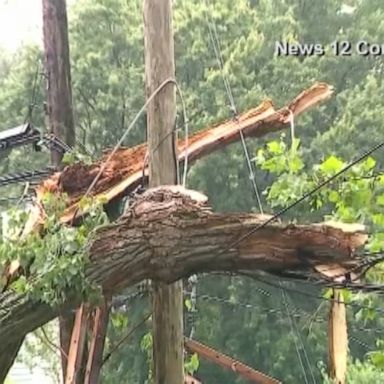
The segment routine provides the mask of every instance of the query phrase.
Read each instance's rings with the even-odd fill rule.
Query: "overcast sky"
[[[0,46],[13,52],[21,43],[33,41],[33,42],[42,43],[42,0],[0,0]],[[72,2],[75,0],[67,0],[67,4]]]
[[[41,28],[42,21],[41,6],[42,0],[0,0],[0,46],[13,51],[24,41],[31,41],[40,42],[42,33]]]

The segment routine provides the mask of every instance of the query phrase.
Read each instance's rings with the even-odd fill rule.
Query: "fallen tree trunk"
[[[238,244],[233,245],[239,238],[265,221],[269,217],[257,214],[213,214],[206,204],[207,198],[200,193],[186,190],[178,186],[170,186],[153,189],[146,192],[136,200],[121,219],[97,230],[93,242],[89,244],[89,263],[86,268],[86,275],[93,282],[102,286],[104,293],[110,295],[120,291],[124,288],[149,278],[154,280],[170,283],[195,273],[218,271],[240,272],[244,271],[261,270],[273,273],[283,270],[292,270],[311,273],[317,265],[337,264],[348,266],[353,262],[354,251],[365,244],[367,237],[362,226],[352,225],[322,224],[298,225],[277,223],[268,225],[253,233]],[[26,297],[14,294],[9,290],[0,296],[0,373],[4,368],[3,361],[11,346],[29,332],[41,326],[58,314],[58,310],[37,302],[28,301]],[[74,299],[66,302],[66,308],[74,308],[78,302]]]
[[[66,167],[62,172],[58,172],[42,182],[36,189],[37,199],[23,232],[23,237],[34,231],[38,231],[45,219],[44,208],[41,203],[44,195],[48,192],[58,195],[65,194],[69,199],[68,207],[60,219],[64,223],[71,223],[75,217],[79,217],[86,212],[79,208],[79,201],[103,166],[103,171],[93,189],[91,195],[95,197],[102,197],[104,201],[108,202],[132,191],[139,185],[147,167],[145,163],[147,148],[145,143],[132,148],[121,148],[107,161],[111,152],[106,152],[99,161],[90,165],[79,163]],[[302,92],[286,106],[276,111],[270,100],[264,101],[261,105],[242,114],[235,120],[230,120],[214,127],[199,132],[189,138],[187,147],[184,139],[178,142],[179,161],[183,162],[187,153],[190,163],[213,151],[239,140],[239,133],[241,129],[245,137],[259,137],[271,132],[280,130],[289,126],[291,119],[330,97],[334,88],[324,83],[315,83],[313,86]],[[15,260],[4,268],[3,277],[5,287],[19,275],[20,262]]]
[[[167,282],[172,282],[191,273],[215,270],[226,270],[241,272],[244,268],[272,270],[290,266],[294,268],[305,265],[297,248],[294,252],[282,249],[282,257],[286,251],[290,258],[276,258],[272,242],[264,245],[255,255],[247,257],[246,246],[255,246],[250,241],[255,238],[254,234],[233,249],[227,252],[225,247],[229,245],[228,240],[232,235],[240,235],[248,228],[254,228],[262,218],[251,215],[226,216],[215,215],[195,222],[195,226],[190,228],[193,241],[185,236],[185,240],[197,245],[197,250],[183,246],[179,250],[184,257],[173,252],[169,253],[170,257],[165,260],[157,254],[157,248],[149,244],[144,236],[150,235],[147,231],[135,230],[131,220],[123,221],[100,231],[99,236],[106,236],[105,243],[96,241],[91,247],[91,263],[87,271],[89,277],[112,293],[120,289],[144,278],[151,278]],[[67,223],[71,221],[76,213],[78,217],[83,214],[77,204],[102,166],[105,167],[92,194],[110,201],[133,190],[139,183],[145,169],[146,145],[142,144],[133,148],[123,148],[117,151],[107,164],[108,152],[97,162],[91,165],[78,164],[68,167],[41,183],[36,190],[38,199],[37,203],[24,230],[24,235],[36,230],[44,219],[44,210],[40,203],[43,194],[48,191],[58,195],[65,193],[70,197],[70,203],[61,221]],[[288,127],[292,118],[330,97],[333,92],[332,87],[322,83],[317,83],[299,95],[285,107],[276,112],[270,100],[264,102],[258,107],[239,116],[237,120],[232,120],[196,134],[189,138],[188,157],[190,162],[238,140],[240,129],[244,135],[257,137]],[[9,356],[16,356],[22,338],[29,332],[44,324],[57,315],[59,309],[54,309],[40,303],[33,303],[9,290],[0,296],[0,373],[6,374],[10,364]],[[16,260],[5,268],[6,285],[16,276],[20,263]],[[112,237],[126,230],[130,231],[127,235],[133,235],[131,245],[126,242],[115,243]],[[175,233],[179,238],[173,238],[167,233],[171,230],[160,226],[166,237],[179,244],[185,233],[180,233],[180,226]],[[178,145],[180,162],[184,161],[186,150],[184,141],[180,141]],[[200,236],[207,235],[205,248],[193,237],[195,232]],[[280,229],[287,236],[292,229],[287,228],[273,229],[277,237]],[[107,263],[103,263],[100,251],[108,254]],[[204,225],[205,230],[210,229],[207,234],[198,229],[199,223]],[[158,235],[152,233],[151,240],[155,246]],[[69,308],[76,306],[76,299],[67,303]],[[350,239],[352,243],[359,237],[355,233]],[[130,271],[129,275],[120,274],[121,270]],[[320,264],[327,264],[328,260],[325,256]],[[306,229],[295,228],[303,235]],[[153,230],[160,224],[153,224]],[[267,226],[262,232],[274,226]],[[179,265],[181,259],[186,265]],[[296,253],[297,260],[292,256]]]
[[[3,383],[5,380],[8,372],[12,366],[17,356],[19,350],[24,340],[24,335],[20,338],[15,340],[7,346],[7,349],[3,352],[0,353],[0,383]]]

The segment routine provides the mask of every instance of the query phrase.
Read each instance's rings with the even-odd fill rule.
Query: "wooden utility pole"
[[[43,29],[45,60],[45,73],[47,81],[47,110],[49,129],[50,133],[61,140],[69,146],[73,146],[75,142],[75,131],[72,102],[71,77],[68,32],[68,27],[66,7],[66,0],[42,0],[43,10]],[[69,353],[69,349],[74,321],[74,314],[68,314],[64,316],[59,316],[60,332],[60,341],[62,353],[62,364],[63,376],[65,377],[67,369],[67,357]],[[52,147],[51,154],[51,162],[54,167],[60,168],[63,153]]]
[[[328,330],[329,354],[329,375],[335,384],[345,384],[346,380],[348,345],[347,323],[346,316],[346,309],[342,290],[338,289],[333,289],[333,299],[331,302],[329,317]]]
[[[73,146],[75,142],[75,131],[72,102],[71,79],[69,48],[67,15],[66,8],[66,0],[42,0],[43,8],[43,28],[45,59],[45,73],[47,78],[48,90],[48,111],[50,132],[68,145]],[[59,168],[62,158],[62,153],[54,149],[51,155],[52,164]]]
[[[153,290],[153,371],[155,384],[182,384],[184,375],[183,368],[183,321],[182,284],[181,280],[170,285],[154,281],[152,286]],[[177,180],[177,161],[174,129],[176,116],[175,91],[173,84],[168,84],[157,94],[147,108],[147,129],[149,160],[149,186],[154,187],[165,184],[175,184]],[[174,49],[171,0],[144,0],[144,30],[145,52],[146,95],[148,99],[159,85],[167,79],[175,77]],[[160,249],[158,255],[160,261],[163,256]]]

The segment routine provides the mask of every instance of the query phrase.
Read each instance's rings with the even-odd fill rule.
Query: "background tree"
[[[206,16],[210,15],[216,26],[224,61],[224,69],[232,88],[237,109],[241,111],[256,105],[267,96],[280,105],[317,80],[327,82],[335,86],[337,93],[334,99],[294,122],[296,137],[300,139],[300,160],[305,166],[292,174],[284,168],[284,172],[277,173],[263,162],[255,163],[259,190],[277,191],[275,198],[262,197],[265,210],[271,212],[299,195],[303,187],[311,183],[312,167],[334,154],[346,162],[380,140],[384,107],[381,57],[341,57],[328,53],[321,57],[278,57],[274,55],[275,41],[321,43],[328,46],[333,40],[349,40],[353,43],[362,38],[370,42],[383,42],[383,20],[384,4],[377,0],[331,0],[320,2],[316,0],[238,0],[235,7],[231,0],[202,1],[175,1],[174,22],[175,26],[176,72],[184,94],[191,130],[195,131],[232,115],[210,39]],[[320,287],[290,281],[282,285],[289,290],[286,302],[279,288],[246,278],[213,275],[199,277],[195,338],[289,383],[304,382],[294,342],[301,340],[308,358],[316,383],[322,380],[327,351],[326,326],[327,304],[316,297],[322,294]],[[74,101],[78,136],[97,156],[103,148],[114,145],[144,100],[143,38],[141,0],[77,0],[69,12]],[[215,209],[221,211],[258,210],[248,178],[248,173],[241,145],[234,145],[199,162],[189,170],[188,186],[202,191],[208,195]],[[32,95],[35,71],[41,55],[39,47],[23,47],[13,58],[0,53],[0,126],[6,128],[19,124],[24,121]],[[371,351],[371,360],[351,366],[349,375],[358,383],[382,382],[382,346],[375,347],[380,335],[367,329],[380,330],[383,326],[381,318],[372,311],[349,309],[351,362],[365,360]],[[150,343],[146,334],[150,324],[146,324],[113,354],[103,367],[103,383],[114,383],[118,381],[144,383],[148,378],[147,348]],[[109,329],[106,351],[110,350],[126,332],[144,316],[147,303],[143,297],[130,300],[113,315]],[[14,151],[0,163],[2,173],[45,165],[48,153],[36,154],[27,148]],[[287,216],[302,221],[322,220],[323,216],[334,212],[335,203],[322,196],[323,205],[312,212],[304,202]],[[232,374],[201,361],[197,375],[210,383],[244,382]],[[357,185],[361,191],[348,206],[359,220],[366,220],[375,229],[371,211],[356,213],[354,209],[365,205],[371,185]],[[33,115],[33,124],[44,127],[42,105],[44,90],[39,80],[37,97],[38,103]],[[145,120],[144,116],[124,144],[133,145],[145,139]],[[358,303],[367,302],[382,310],[382,304],[378,298],[358,294],[349,299]],[[265,140],[253,140],[248,143],[254,158],[260,148],[270,149]],[[289,326],[287,307],[296,321],[298,332]],[[380,170],[383,154],[377,152],[375,170]],[[20,188],[4,189],[4,194],[20,194]],[[271,159],[288,154],[285,148],[281,153],[269,154]],[[379,266],[371,277],[376,280],[382,276]],[[290,191],[290,195],[278,200],[279,191]],[[289,148],[289,134],[282,142]],[[179,113],[178,124],[182,128],[182,119]],[[306,297],[297,291],[306,291]]]

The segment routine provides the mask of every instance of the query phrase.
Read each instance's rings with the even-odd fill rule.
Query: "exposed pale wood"
[[[78,377],[81,372],[82,367],[81,366],[83,360],[86,337],[87,326],[89,313],[89,308],[86,304],[82,304],[76,312],[75,322],[74,322],[69,351],[68,358],[66,376],[65,380],[65,384],[73,384],[78,381]]]
[[[89,263],[86,269],[86,274],[91,281],[101,285],[106,292],[112,294],[148,278],[168,283],[176,281],[195,273],[217,271],[245,272],[263,270],[272,273],[290,270],[307,274],[312,272],[316,266],[337,263],[344,267],[360,260],[354,258],[354,250],[360,249],[367,240],[368,235],[361,231],[353,232],[344,230],[329,224],[319,225],[270,224],[252,234],[239,244],[232,247],[233,242],[249,231],[265,221],[266,217],[255,214],[213,214],[202,198],[197,201],[192,199],[196,194],[185,191],[179,186],[148,190],[135,202],[121,219],[114,223],[98,229],[95,233],[94,240],[89,245]],[[0,356],[7,351],[7,345],[50,320],[58,313],[58,309],[36,302],[31,302],[24,296],[8,291],[0,295]],[[79,303],[75,300],[68,300],[65,307],[72,308]],[[0,372],[2,367],[0,358]]]
[[[61,360],[63,379],[64,381],[66,375],[69,350],[71,342],[71,337],[75,318],[75,314],[71,313],[68,313],[64,316],[59,314],[59,328],[60,350]]]
[[[201,384],[203,383],[193,377],[189,375],[185,375],[184,380],[184,384]]]
[[[257,137],[289,126],[290,111],[296,116],[305,110],[330,97],[334,89],[326,84],[318,83],[302,93],[292,102],[282,109],[275,111],[270,101],[266,101],[259,107],[240,116],[238,122],[230,121],[190,137],[189,158],[191,162],[207,153],[238,140],[238,129],[243,129],[244,135]],[[16,335],[24,335],[50,320],[58,313],[44,304],[31,303],[26,297],[17,295],[11,292],[4,292],[0,297],[0,367],[0,371],[8,366],[1,361],[2,354],[7,353],[7,346],[13,343]],[[171,270],[167,273],[154,274],[148,268],[150,264],[146,265],[147,270],[133,273],[136,263],[131,259],[126,259],[126,263],[121,259],[116,265],[116,260],[109,265],[103,265],[103,269],[98,271],[90,266],[88,273],[91,278],[106,285],[115,292],[119,289],[143,278],[154,277],[163,282],[172,282],[192,272],[208,270],[232,270],[231,265],[237,261],[235,251],[233,262],[226,258],[212,269],[212,261],[207,263],[197,257],[195,265],[189,264],[183,269]],[[134,188],[140,179],[146,150],[146,146],[143,144],[133,148],[120,150],[107,167],[96,188],[96,195],[103,196],[109,201]],[[71,199],[71,203],[62,219],[63,223],[71,221],[78,201],[109,154],[105,154],[103,158],[96,164],[89,166],[79,164],[69,167],[42,183],[37,190],[38,201],[44,191],[58,193],[67,192]],[[303,258],[298,256],[294,263],[274,260],[268,269],[269,257],[275,258],[273,247],[269,249],[270,254],[261,256],[264,262],[252,260],[249,264],[251,268],[270,270],[287,267],[298,268],[303,267]],[[27,235],[30,231],[41,228],[44,217],[44,211],[38,202],[35,216],[31,217],[23,235]],[[121,267],[120,261],[132,273],[126,278],[116,273],[116,266]],[[234,224],[239,224],[245,217],[240,215],[236,218],[226,218],[229,228]],[[314,265],[331,262],[328,258],[314,254]],[[128,248],[116,249],[117,255],[122,253],[126,256],[133,250]],[[248,264],[243,261],[233,269],[241,272],[242,268],[248,268]],[[183,143],[179,143],[179,161],[184,159]],[[351,259],[344,254],[338,261],[349,265]],[[361,241],[361,236],[356,234],[346,241],[357,242]],[[72,308],[79,303],[70,300],[67,305]],[[147,251],[144,241],[138,247]],[[112,283],[112,276],[116,276],[120,279]],[[216,242],[223,240],[223,236],[217,236]],[[349,255],[356,248],[355,244],[350,250]],[[13,275],[7,277],[7,286]],[[228,242],[223,241],[222,246],[227,246]],[[243,231],[249,227],[244,223]],[[219,256],[225,256],[227,252],[222,252]],[[17,265],[15,271],[21,271]],[[112,246],[108,252],[113,252]],[[121,230],[127,229],[122,225]],[[108,240],[105,244],[108,249]]]
[[[241,128],[245,136],[259,137],[271,132],[283,129],[289,126],[290,112],[296,117],[306,110],[328,99],[333,94],[333,87],[323,83],[315,83],[313,86],[302,92],[286,106],[276,112],[270,100],[264,101],[261,105],[242,114],[238,117],[238,121],[230,120],[212,128],[201,131],[189,138],[188,158],[190,163],[211,152],[239,140],[239,129]],[[83,195],[109,154],[108,150],[99,161],[91,165],[77,164],[66,168],[61,172],[55,174],[41,183],[36,190],[38,200],[23,232],[23,237],[35,230],[41,229],[44,221],[44,210],[40,203],[45,192],[50,192],[56,194],[66,193],[70,198],[70,203],[61,219],[65,224],[71,222],[75,213],[78,217],[84,213],[76,204]],[[107,166],[94,190],[96,198],[101,197],[108,201],[132,190],[139,184],[143,173],[143,164],[147,148],[145,143],[132,148],[123,148],[117,151]],[[18,276],[20,265],[16,259],[11,267],[6,268],[4,273],[5,287],[11,281]],[[184,161],[184,140],[181,140],[178,145],[180,162]]]
[[[245,364],[201,343],[191,339],[185,338],[184,341],[184,346],[189,352],[198,354],[198,356],[203,358],[213,363],[230,370],[236,373],[243,378],[248,380],[254,383],[261,384],[282,384],[282,382],[271,377],[250,367]]]
[[[160,281],[153,281],[152,285],[153,331],[153,384],[179,384],[183,382],[184,375],[183,354],[183,301],[182,280],[169,284]],[[147,107],[147,134],[149,157],[149,186],[154,187],[164,184],[177,184],[177,161],[175,134],[176,110],[175,89],[173,83],[164,88]],[[172,16],[172,0],[144,0],[144,27],[146,94],[147,100],[162,82],[175,76],[174,51]]]
[[[109,317],[109,313],[110,307],[106,298],[103,299],[103,304],[98,307],[94,309],[93,314],[94,313],[90,343],[88,358],[85,375],[85,379],[84,384],[96,384],[100,382],[100,372],[102,364],[104,347]]]
[[[199,132],[189,138],[188,158],[190,163],[204,156],[239,140],[239,129],[243,129],[244,137],[260,137],[272,132],[284,129],[289,127],[290,110],[296,118],[302,113],[329,98],[333,92],[333,88],[325,83],[315,83],[314,85],[301,93],[292,101],[277,111],[270,100],[266,100],[259,106],[240,115],[238,121],[230,120],[211,128]],[[145,143],[132,148],[123,148],[117,151],[103,173],[94,190],[95,194],[103,197],[108,201],[134,189],[142,179],[143,163],[147,149]],[[77,208],[77,202],[85,192],[109,154],[108,150],[99,161],[92,165],[76,164],[65,169],[61,173],[57,173],[41,183],[37,189],[37,194],[41,197],[46,190],[55,193],[67,193],[71,199],[71,203],[62,218],[62,222],[70,222]],[[183,162],[185,154],[184,149],[184,140],[180,140],[178,144],[179,156],[179,161]],[[81,215],[80,210],[76,214]]]
[[[331,305],[329,316],[328,331],[329,355],[329,371],[331,379],[334,380],[334,384],[345,384],[346,382],[347,363],[348,351],[348,335],[346,313],[346,309],[342,290],[338,289],[333,289],[333,298]]]

